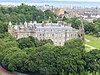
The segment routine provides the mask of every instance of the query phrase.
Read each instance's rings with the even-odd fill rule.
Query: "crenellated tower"
[[[11,22],[11,20],[8,25],[8,31],[12,36],[13,32],[13,26]]]
[[[78,34],[79,38],[82,38],[80,39],[85,40],[84,35],[85,35],[84,30],[83,19],[81,17],[80,21],[81,19],[81,25],[80,25]]]

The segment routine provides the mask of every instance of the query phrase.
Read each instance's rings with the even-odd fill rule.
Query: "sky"
[[[37,5],[43,5],[44,7],[45,4],[57,6],[63,6],[61,7],[68,6],[77,6],[90,7],[100,7],[100,0],[0,0],[0,4],[5,5],[21,5],[19,4],[24,3],[30,5],[34,5],[32,4]],[[56,2],[57,1],[59,2]],[[60,3],[60,1],[61,1],[61,2]],[[64,2],[65,1],[67,2]],[[68,3],[68,1],[69,1],[69,2]],[[75,1],[76,1],[76,2],[75,3]],[[83,1],[83,2],[82,3],[82,1]]]
[[[100,2],[100,0],[55,0],[58,1],[83,1],[94,2]]]
[[[95,2],[100,2],[100,0],[4,0],[0,0],[0,2],[15,2],[13,1],[18,2],[29,2],[27,1],[31,2],[31,1],[33,2],[36,1],[34,2],[39,1],[82,1]]]

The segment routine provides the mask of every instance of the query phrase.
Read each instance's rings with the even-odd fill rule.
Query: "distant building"
[[[100,15],[94,14],[89,14],[91,13],[87,14],[79,15],[79,17],[83,17],[83,19],[89,21],[89,22],[93,22],[94,19],[96,19],[100,18]]]
[[[16,25],[12,25],[12,24],[10,21],[8,27],[8,32],[17,39],[25,37],[32,36],[38,38],[39,40],[42,39],[51,39],[54,43],[56,45],[61,46],[65,44],[63,43],[67,40],[74,38],[78,38],[78,37],[83,39],[84,37],[84,31],[83,26],[80,26],[79,30],[73,28],[62,22],[54,23],[46,23],[42,22],[44,23],[40,23],[34,22],[35,23],[30,22],[30,23],[25,22],[24,24]]]
[[[82,7],[84,8],[78,8],[70,9],[72,8],[67,9],[69,8],[65,9],[65,14],[63,15],[67,18],[78,17],[80,17],[78,18],[83,17],[83,19],[89,21],[89,22],[93,22],[94,19],[96,19],[100,18],[100,8],[97,7],[95,8],[90,7],[92,8],[86,8]]]
[[[64,9],[62,8],[55,8],[54,10],[53,8],[53,12],[57,15],[64,15]]]

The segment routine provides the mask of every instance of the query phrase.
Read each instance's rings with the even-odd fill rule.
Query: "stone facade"
[[[62,8],[57,8],[52,11],[57,15],[64,15],[64,9]]]
[[[78,38],[79,37],[83,39],[84,35],[83,36],[84,32],[84,28],[83,30],[82,26],[78,29],[80,30],[75,29],[70,26],[66,26],[68,25],[62,22],[54,23],[39,23],[33,22],[35,23],[31,22],[29,23],[25,22],[24,24],[16,25],[12,25],[10,21],[8,27],[8,32],[17,39],[25,37],[32,36],[38,38],[39,40],[46,39],[50,39],[55,43],[53,44],[60,46],[58,45],[62,46],[66,40],[68,40],[74,38]]]

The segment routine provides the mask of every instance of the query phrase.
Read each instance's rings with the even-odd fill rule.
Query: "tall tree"
[[[74,39],[73,39],[66,41],[65,40],[64,46],[74,49],[72,48],[76,48],[76,49],[84,51],[85,50],[84,41],[82,39],[78,38]]]
[[[86,70],[92,72],[92,75],[96,75],[97,72],[100,72],[100,50],[93,50],[85,54],[86,68]]]
[[[79,27],[81,23],[82,22],[78,19],[80,18],[74,17],[72,18],[71,19],[72,24],[71,22],[72,25],[70,25],[74,28],[79,29]]]

